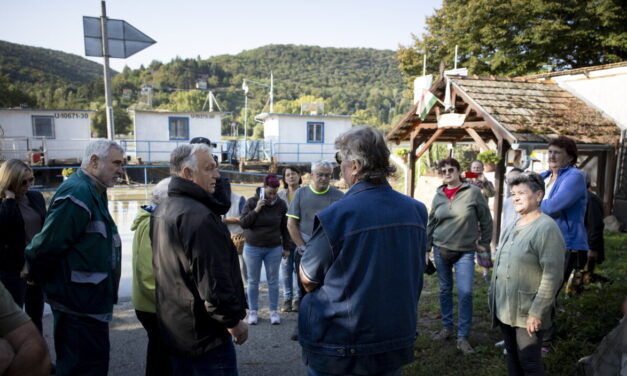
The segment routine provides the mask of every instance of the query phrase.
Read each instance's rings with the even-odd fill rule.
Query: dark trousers
[[[294,267],[298,278],[297,279],[297,283],[299,290],[299,295],[300,299],[299,304],[300,305],[304,297],[307,293],[300,279],[300,264],[302,257],[303,256],[296,251],[294,253]]]
[[[175,356],[171,357],[174,376],[238,376],[236,354],[233,342],[229,342],[211,350],[199,356],[191,358]]]
[[[146,362],[146,367],[145,376],[156,376],[160,375],[167,376],[172,374],[172,370],[170,356],[163,345],[158,325],[157,317],[155,313],[140,311],[136,310],[135,312],[138,319],[146,331],[148,336],[148,340]]]
[[[27,284],[25,280],[21,278],[19,272],[12,272],[2,271],[0,274],[0,280],[8,291],[9,291],[15,302],[20,308],[24,308],[27,314],[32,320],[35,325],[42,334],[42,321],[44,305],[44,299],[42,290],[40,286],[31,284]]]
[[[583,251],[567,250],[566,252],[564,268],[563,281],[555,296],[555,300],[557,303],[557,298],[562,289],[567,283],[570,275],[574,269],[579,270],[584,269],[587,262],[587,251]],[[551,318],[553,325],[544,333],[543,347],[549,347],[553,341],[557,324],[556,317],[555,306],[551,312]]]
[[[525,376],[545,375],[541,354],[543,331],[536,332],[530,337],[525,328],[514,327],[498,322],[505,342],[505,347],[507,351],[507,358],[508,376],[526,375]]]
[[[72,375],[101,376],[107,375],[108,371],[110,346],[109,339],[109,324],[92,318],[65,313],[53,309],[54,325],[54,339],[57,358],[56,367],[56,376]]]

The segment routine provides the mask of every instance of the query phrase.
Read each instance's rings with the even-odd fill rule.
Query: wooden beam
[[[578,164],[578,168],[581,169],[582,169],[596,156],[598,156],[594,153],[587,155],[586,159],[585,159],[582,163]]]
[[[606,157],[608,160],[606,168],[606,182],[604,182],[605,186],[609,188],[606,191],[606,197],[601,197],[604,204],[604,215],[607,216],[611,214],[613,210],[614,196],[614,192],[616,173],[618,166],[618,146],[614,149],[605,153]]]
[[[510,147],[509,143],[502,139],[498,141],[498,148],[497,152],[502,160],[497,164],[495,174],[495,190],[494,205],[493,228],[491,244],[494,250],[498,242],[500,234],[501,220],[501,215],[503,204],[503,198],[505,174],[506,168],[505,164],[507,152]]]
[[[415,115],[417,108],[417,104],[414,104],[410,110],[397,124],[385,137],[387,141],[394,139],[396,134],[400,129],[404,123],[409,121],[412,116]]]
[[[481,137],[474,129],[465,127],[464,129],[473,139],[479,146],[484,151],[490,150],[489,149],[489,148],[486,143],[485,143]]]
[[[398,137],[398,140],[402,140],[406,138],[407,136],[414,137],[409,134],[415,131],[420,131],[420,126],[421,122],[419,119],[418,122],[409,127],[405,132]]]
[[[444,128],[440,128],[435,131],[435,132],[431,137],[423,146],[420,151],[416,154],[416,158],[419,159],[428,149],[438,138],[445,130]]]
[[[407,176],[406,194],[411,197],[414,197],[414,193],[416,184],[415,168],[417,159],[416,156],[416,150],[419,144],[419,140],[417,136],[419,132],[414,132],[416,133],[412,133],[410,140],[410,145],[409,162]]]

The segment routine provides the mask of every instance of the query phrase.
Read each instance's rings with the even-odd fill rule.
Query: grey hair
[[[358,180],[367,181],[376,184],[382,184],[396,169],[389,163],[390,151],[385,142],[383,134],[378,130],[371,127],[363,126],[358,126],[351,129],[339,136],[335,141],[335,146],[339,151],[342,158],[351,161],[355,160],[360,162],[361,168],[357,175]]]
[[[171,180],[171,177],[166,177],[168,178],[163,179],[156,184],[153,188],[152,193],[152,198],[151,200],[153,204],[157,205],[161,202],[168,197],[168,186]]]
[[[99,139],[90,142],[87,146],[84,152],[83,158],[81,162],[81,167],[84,168],[88,167],[92,156],[95,155],[100,160],[106,159],[110,155],[111,149],[115,149],[119,150],[124,155],[124,150],[117,142],[110,140],[103,139]]]
[[[200,143],[198,144],[182,144],[176,147],[171,153],[170,159],[171,169],[171,173],[174,175],[178,175],[183,169],[187,167],[195,171],[197,170],[197,160],[196,153],[199,151],[205,151],[212,157],[212,148],[205,144]]]
[[[542,190],[544,196],[545,191],[545,187],[543,178],[538,174],[534,172],[524,172],[519,175],[512,178],[508,180],[508,185],[511,187],[521,184],[527,185],[532,192],[535,193]]]
[[[311,169],[312,173],[315,169],[321,168],[334,170],[333,169],[333,167],[332,163],[324,160],[320,160],[311,163]]]

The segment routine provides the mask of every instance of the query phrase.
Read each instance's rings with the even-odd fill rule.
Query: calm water
[[[119,293],[119,297],[130,297],[132,286],[132,244],[134,232],[130,229],[139,208],[143,205],[150,203],[152,187],[144,188],[114,188],[108,190],[109,206],[109,210],[118,227],[122,242],[122,272]],[[255,187],[248,186],[232,185],[233,191],[247,198],[254,196]],[[44,196],[48,201],[55,192],[44,192]],[[262,271],[262,280],[265,280],[265,272]]]
[[[119,293],[119,297],[130,297],[132,286],[132,249],[133,233],[130,229],[140,207],[150,202],[152,187],[146,188],[116,188],[108,190],[109,202],[109,209],[112,216],[118,227],[118,230],[122,240],[122,272]],[[232,188],[236,193],[243,195],[247,198],[251,197],[254,193],[255,188],[233,185]]]

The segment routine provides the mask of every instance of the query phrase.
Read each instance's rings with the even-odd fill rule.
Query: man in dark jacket
[[[172,355],[172,364],[175,374],[214,374],[218,368],[225,374],[237,374],[236,356],[233,343],[242,344],[246,341],[248,334],[247,324],[242,321],[246,314],[246,305],[243,285],[240,275],[238,256],[227,228],[216,213],[215,202],[209,197],[214,191],[219,174],[209,146],[202,144],[182,144],[171,153],[171,168],[174,175],[168,187],[168,198],[155,210],[152,233],[157,300],[157,317],[166,344]]]

